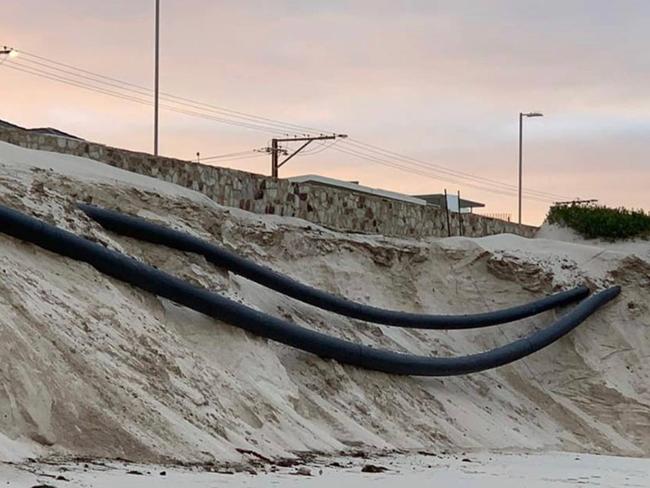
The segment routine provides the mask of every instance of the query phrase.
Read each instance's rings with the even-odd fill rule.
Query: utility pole
[[[313,141],[322,140],[331,140],[339,138],[347,138],[347,134],[334,134],[330,135],[311,136],[287,138],[273,138],[271,141],[271,147],[269,151],[271,154],[271,176],[277,178],[279,168],[285,164]],[[286,157],[282,162],[278,162],[279,160],[278,156],[280,152],[287,153],[284,149],[279,146],[279,143],[284,142],[295,142],[297,141],[304,142],[300,147]]]
[[[518,173],[518,222],[520,226],[522,223],[522,150],[523,128],[523,115],[520,111],[519,116],[519,150]]]
[[[542,117],[544,114],[537,112],[519,113],[519,114],[519,156],[518,179],[518,222],[520,226],[522,223],[522,175],[523,143],[523,117]]]
[[[450,219],[449,210],[448,197],[447,190],[445,187],[444,192],[444,203],[446,215],[446,219],[448,235],[449,237],[451,236]]]
[[[158,135],[159,113],[159,29],[160,7],[160,0],[155,0],[155,62],[154,85],[154,155],[158,156]]]
[[[277,179],[278,175],[278,139],[273,138],[271,142],[271,176]]]
[[[460,237],[464,234],[463,227],[463,221],[461,207],[461,201],[460,190],[457,190],[458,208],[458,212],[459,232]]]

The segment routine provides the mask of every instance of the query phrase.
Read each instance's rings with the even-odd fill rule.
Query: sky
[[[160,91],[234,110],[349,135],[353,139],[418,159],[418,164],[382,155],[385,165],[334,149],[359,150],[342,140],[331,148],[291,160],[281,170],[281,176],[319,174],[410,194],[439,193],[444,189],[487,204],[484,212],[517,215],[517,186],[519,112],[541,111],[545,117],[524,119],[524,190],[551,193],[538,200],[527,193],[523,203],[523,222],[541,224],[552,199],[594,198],[607,205],[650,209],[650,59],[647,48],[650,44],[650,2],[630,0],[605,1],[417,0],[361,0],[317,2],[290,0],[161,0]],[[150,88],[153,83],[154,0],[59,0],[4,0],[0,22],[0,44],[17,48],[19,56],[0,65],[0,84],[3,94],[0,118],[24,126],[52,126],[87,139],[133,150],[152,152],[152,107],[9,69],[13,62],[24,66],[35,60],[22,51]],[[162,109],[160,116],[160,154],[186,159],[239,152],[267,146],[274,135]],[[271,172],[269,156],[252,152],[243,158],[218,164],[264,174]],[[491,181],[450,178],[441,167]],[[506,191],[494,181],[511,185]]]

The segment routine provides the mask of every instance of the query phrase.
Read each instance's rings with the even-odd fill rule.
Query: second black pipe
[[[182,251],[196,253],[204,256],[211,263],[287,296],[319,308],[352,318],[375,323],[406,328],[429,329],[465,329],[486,327],[511,322],[532,316],[554,308],[574,303],[588,296],[590,291],[587,287],[581,286],[565,291],[525,304],[490,312],[461,315],[438,315],[411,313],[384,309],[355,302],[314,288],[201,239],[137,217],[87,204],[79,204],[79,208],[105,228],[116,233],[152,243],[159,244]]]

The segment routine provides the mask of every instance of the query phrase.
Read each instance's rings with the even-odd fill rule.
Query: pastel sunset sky
[[[545,117],[525,120],[524,153],[524,188],[570,198],[596,198],[608,205],[650,209],[650,2],[630,0],[510,1],[360,0],[316,2],[305,0],[161,0],[161,91],[286,122],[345,133],[358,140],[454,170],[513,185],[517,184],[518,112],[541,111]],[[153,0],[4,0],[0,20],[0,44],[149,88],[153,82]],[[0,118],[24,126],[52,126],[90,140],[136,150],[152,152],[152,107],[101,94],[11,69],[12,62],[24,67],[37,58],[19,55],[0,64],[1,91]],[[442,192],[443,188],[486,203],[486,212],[516,214],[516,195],[493,183],[450,179],[431,167],[417,165],[417,171],[406,171],[334,150],[351,147],[342,141],[330,149],[292,160],[281,171],[281,176],[319,174],[410,194]],[[162,109],[160,154],[187,159],[242,151],[266,146],[273,135]],[[253,152],[247,157],[219,164],[268,175],[269,156]],[[537,199],[524,199],[524,222],[541,224],[552,197]],[[402,160],[400,167],[413,168]]]

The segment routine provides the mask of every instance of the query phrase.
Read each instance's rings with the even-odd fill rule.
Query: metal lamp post
[[[15,49],[4,46],[0,51],[0,55],[6,55],[10,58],[15,58],[18,54],[18,53]]]
[[[518,186],[518,222],[520,226],[522,223],[522,155],[523,129],[523,117],[541,117],[544,115],[539,112],[533,112],[523,113],[519,112],[519,163]]]
[[[158,130],[159,108],[159,24],[160,0],[155,0],[155,50],[154,97],[154,155],[158,156]]]

